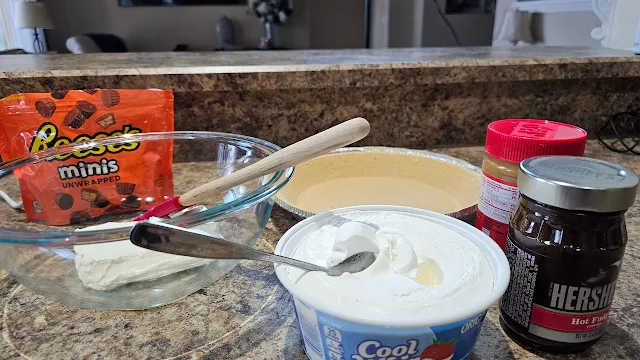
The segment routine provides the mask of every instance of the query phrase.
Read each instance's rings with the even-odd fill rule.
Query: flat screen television
[[[119,6],[123,7],[146,6],[176,6],[199,5],[247,5],[248,1],[246,0],[118,0]]]

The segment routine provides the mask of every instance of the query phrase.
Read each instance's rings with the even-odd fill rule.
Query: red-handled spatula
[[[200,203],[222,192],[249,181],[271,173],[285,169],[360,140],[368,135],[370,128],[369,123],[363,118],[354,118],[284,148],[257,162],[223,177],[197,187],[180,196],[175,197],[150,209],[144,214],[134,219],[136,221],[144,220],[154,217],[165,217],[172,213]]]

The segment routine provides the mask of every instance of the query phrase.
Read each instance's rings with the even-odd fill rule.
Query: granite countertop
[[[176,91],[209,91],[254,89],[335,87],[442,84],[450,83],[599,78],[640,76],[640,59],[631,52],[598,48],[546,47],[470,47],[457,48],[424,48],[402,49],[213,52],[205,53],[179,52],[157,53],[112,53],[73,55],[67,54],[25,55],[0,55],[0,94],[43,91],[67,88],[170,88]]]
[[[3,306],[2,330],[3,338],[0,342],[0,359],[50,359],[55,358],[88,359],[305,359],[289,294],[278,282],[271,265],[254,262],[242,262],[234,270],[214,284],[170,305],[143,311],[93,311],[74,308],[53,302],[24,288],[0,270],[0,296]],[[637,276],[640,271],[640,207],[636,204],[627,214],[629,240],[608,328],[601,341],[585,353],[567,356],[557,356],[539,352],[531,352],[509,340],[499,327],[497,308],[491,307],[475,349],[475,359],[637,359],[640,352],[640,282]],[[259,243],[260,248],[272,251],[280,236],[297,221],[291,215],[280,208],[275,208],[266,230]],[[640,158],[630,155],[614,154],[590,140],[586,152],[587,156],[620,163],[640,173]],[[484,151],[479,147],[441,149],[437,150],[479,165]]]

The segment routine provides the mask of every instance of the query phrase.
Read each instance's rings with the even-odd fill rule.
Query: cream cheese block
[[[82,245],[77,245],[73,247],[76,255],[74,261],[78,276],[85,286],[97,290],[110,290],[129,283],[154,279],[207,264],[210,260],[163,253],[149,250],[136,246],[129,241],[118,241],[114,242]],[[118,223],[112,222],[83,228],[75,231],[90,231],[111,229],[126,226],[133,226],[136,222],[124,222]],[[198,227],[204,234],[220,237],[215,223],[210,223]]]

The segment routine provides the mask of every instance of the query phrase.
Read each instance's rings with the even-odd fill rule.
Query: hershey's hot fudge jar
[[[518,184],[521,195],[518,208],[511,217],[506,249],[511,271],[510,284],[500,303],[500,321],[505,332],[515,340],[552,352],[572,353],[584,350],[595,343],[604,333],[627,240],[624,214],[635,201],[638,178],[632,171],[616,164],[582,157],[553,156],[529,158],[520,164]]]

